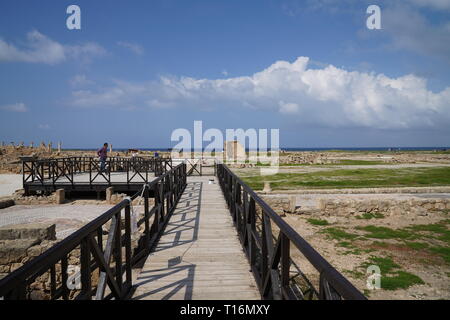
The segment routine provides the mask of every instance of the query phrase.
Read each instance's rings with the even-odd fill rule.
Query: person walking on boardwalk
[[[108,143],[104,143],[103,147],[97,150],[97,155],[99,156],[100,160],[100,172],[104,172],[105,170],[107,155],[107,153]]]

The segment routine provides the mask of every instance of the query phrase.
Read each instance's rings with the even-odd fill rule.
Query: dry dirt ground
[[[438,224],[443,221],[449,222],[449,212],[437,212],[424,217],[409,215],[368,219],[358,219],[354,217],[323,217],[322,221],[327,221],[328,225],[315,225],[310,222],[311,216],[299,215],[287,215],[284,219],[326,259],[339,271],[345,275],[354,285],[370,299],[450,299],[450,262],[434,252],[430,248],[434,246],[445,246],[439,238],[441,234],[425,231],[411,231],[412,236],[417,234],[418,238],[397,238],[405,235],[397,235],[389,239],[389,234],[385,234],[386,238],[379,234],[371,234],[379,237],[373,239],[369,233],[357,228],[368,226],[386,227],[392,230],[409,230],[408,228],[413,226]],[[373,290],[367,290],[366,264],[371,261],[371,257],[387,259],[396,264],[395,271],[407,272],[419,277],[425,283],[412,285],[404,289],[390,290],[383,289]],[[316,277],[314,270],[297,250],[291,248],[295,262],[299,263],[304,273]],[[327,229],[342,230],[344,234],[327,233]],[[419,248],[410,243],[420,243],[426,248]],[[381,283],[383,288],[384,275],[382,271]],[[449,223],[446,227],[448,233]]]

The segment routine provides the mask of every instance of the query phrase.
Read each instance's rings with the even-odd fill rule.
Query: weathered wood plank
[[[188,184],[172,217],[165,231],[155,249],[149,256],[136,280],[137,288],[132,299],[231,299],[235,300],[248,299],[260,299],[259,292],[239,240],[220,188],[217,184],[208,184],[209,177],[188,177]]]

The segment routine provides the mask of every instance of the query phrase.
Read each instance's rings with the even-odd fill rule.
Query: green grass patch
[[[450,185],[450,167],[423,167],[421,168],[375,169],[377,168],[328,170],[306,173],[282,173],[266,176],[251,176],[243,177],[243,180],[252,188],[256,190],[262,190],[265,182],[270,182],[273,190],[285,190],[301,188],[347,188],[378,187],[402,187],[425,186],[438,186]]]
[[[397,271],[395,275],[391,276],[383,276],[382,274],[381,281],[381,288],[384,289],[389,290],[406,289],[414,285],[419,284],[424,284],[424,281],[419,277],[411,273],[403,271]]]
[[[337,244],[339,247],[348,248],[354,248],[354,245],[351,243],[347,241],[342,241]]]
[[[319,219],[310,218],[306,220],[310,223],[310,224],[320,226],[324,226],[329,225],[328,221]]]
[[[431,233],[433,238],[440,240],[447,243],[449,246],[450,244],[450,230],[448,224],[450,224],[450,220],[446,219],[434,224],[418,225],[411,226],[406,228],[407,229],[413,230],[417,232],[426,232]]]
[[[344,252],[343,255],[350,255],[348,254],[357,255],[361,255],[363,253],[368,253],[376,251],[373,249],[367,249],[355,248],[351,250],[349,250]]]
[[[385,227],[381,227],[370,225],[369,226],[359,227],[356,229],[362,230],[366,232],[365,237],[369,238],[382,239],[415,239],[419,236],[410,231],[402,229],[396,229],[396,230]]]
[[[365,275],[364,273],[357,270],[343,270],[343,272],[347,274],[356,279],[362,279],[366,276]]]
[[[450,264],[450,247],[433,247],[429,249],[431,250],[430,251],[436,254],[437,254],[443,258],[445,262]]]
[[[419,250],[424,249],[429,247],[430,246],[426,243],[418,242],[405,242],[405,245],[409,248],[416,250]]]
[[[341,240],[352,240],[357,238],[359,236],[356,234],[352,234],[345,231],[341,229],[333,227],[329,228],[327,228],[321,231],[326,234],[327,234],[328,237],[332,239]]]
[[[365,263],[363,267],[367,267],[370,265],[375,265],[379,266],[380,269],[382,274],[386,274],[391,273],[396,269],[400,269],[400,265],[396,264],[390,257],[380,257],[372,256],[369,258],[369,262]]]
[[[419,277],[411,273],[401,270],[401,266],[396,263],[389,257],[379,257],[371,256],[368,261],[361,266],[366,268],[371,265],[376,265],[380,268],[381,274],[381,288],[387,290],[407,289],[411,286],[418,284],[424,284],[423,280]]]

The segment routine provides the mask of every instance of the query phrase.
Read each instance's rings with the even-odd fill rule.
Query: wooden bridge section
[[[110,164],[112,171],[126,170],[135,174],[153,171],[157,177],[150,181],[143,176],[141,186],[134,195],[126,199],[49,249],[0,280],[0,299],[10,300],[33,299],[37,283],[45,281],[48,289],[40,292],[48,299],[81,299],[85,300],[98,299],[188,299],[262,299],[315,300],[366,299],[364,295],[327,261],[262,199],[224,164],[216,164],[214,168],[215,176],[188,176],[187,163],[183,162],[163,173],[160,160],[124,161],[115,158]],[[65,162],[34,162],[28,166],[24,181],[46,186],[46,179],[52,179],[50,186],[55,188],[59,179],[69,179],[74,186],[73,177],[77,173],[98,171],[93,159],[69,159]],[[132,203],[139,197],[144,201],[142,216],[135,214]],[[73,268],[78,269],[74,274],[68,271]]]
[[[103,192],[109,187],[114,187],[115,192],[135,192],[141,189],[143,184],[148,184],[174,167],[172,163],[171,159],[148,157],[109,157],[105,163],[105,169],[100,171],[101,165],[98,158],[94,157],[77,157],[38,159],[30,157],[22,157],[22,165],[23,185],[26,195],[35,192],[52,192],[58,189],[63,189],[67,192]]]
[[[217,179],[213,177],[193,177],[188,177],[187,186],[156,248],[148,257],[135,283],[137,287],[132,299],[146,300],[153,299],[208,299],[221,300],[260,299],[261,297],[239,240],[219,185]]]

